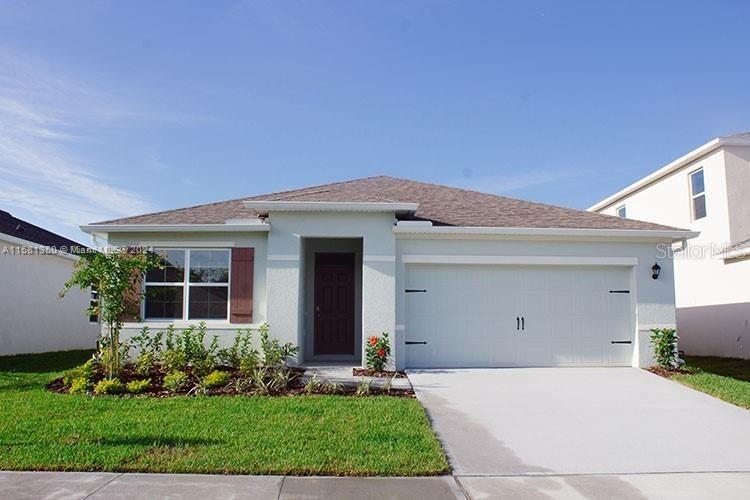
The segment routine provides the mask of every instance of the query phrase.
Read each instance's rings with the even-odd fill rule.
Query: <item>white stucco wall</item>
[[[615,215],[618,207],[626,205],[628,218],[636,219],[699,231],[701,235],[689,241],[684,249],[675,253],[677,323],[680,337],[680,348],[689,354],[727,356],[748,358],[750,349],[744,346],[750,343],[750,286],[750,261],[725,261],[719,253],[724,247],[750,237],[750,148],[734,147],[719,149],[688,164],[662,179],[600,210],[603,214]],[[704,171],[707,217],[692,221],[689,174],[702,167]],[[729,304],[737,306],[732,308],[720,307]]]
[[[268,238],[268,320],[276,334],[285,341],[289,341],[304,346],[305,327],[304,322],[304,262],[301,243],[303,238],[362,238],[362,337],[395,330],[395,238],[392,230],[394,222],[393,214],[376,213],[294,212],[271,212],[269,219],[272,228]],[[300,356],[303,360],[309,353],[302,352]]]
[[[466,239],[458,237],[442,238],[411,237],[400,235],[397,241],[397,291],[397,327],[400,331],[398,348],[404,348],[405,300],[404,286],[405,266],[402,260],[402,255],[461,255],[510,256],[591,257],[636,257],[639,263],[632,268],[631,300],[635,311],[635,338],[633,366],[651,366],[653,362],[652,351],[649,345],[650,328],[675,326],[674,291],[674,274],[670,259],[659,259],[658,242],[598,241],[580,241],[544,239],[516,240],[501,238]],[[651,267],[657,260],[662,268],[658,281],[651,278]],[[406,360],[400,355],[397,359],[397,364],[400,368]]]
[[[98,324],[90,323],[85,311],[89,304],[90,296],[88,292],[74,288],[61,300],[58,295],[66,281],[72,276],[74,259],[51,255],[15,255],[2,252],[2,248],[16,246],[0,238],[0,282],[2,286],[0,297],[0,355],[80,349],[94,349],[99,332]]]
[[[401,259],[404,254],[578,257],[635,257],[639,263],[632,269],[631,299],[635,317],[636,342],[633,365],[646,366],[651,364],[648,336],[652,327],[674,326],[674,288],[672,267],[669,259],[659,260],[662,270],[660,280],[652,281],[650,268],[658,258],[657,241],[635,243],[628,240],[589,240],[533,237],[521,240],[508,237],[418,237],[394,233],[394,214],[375,213],[303,212],[279,212],[270,214],[268,221],[271,227],[270,233],[141,233],[111,235],[109,242],[116,245],[170,246],[191,248],[195,244],[251,246],[256,248],[255,264],[254,325],[231,325],[225,322],[209,322],[209,334],[219,335],[221,344],[229,343],[238,327],[255,327],[264,320],[270,324],[272,335],[284,342],[292,342],[302,347],[299,360],[310,359],[311,342],[306,342],[313,331],[308,323],[310,295],[308,285],[310,278],[310,259],[305,257],[308,244],[328,250],[336,249],[336,238],[343,238],[341,250],[350,251],[352,241],[361,242],[361,338],[388,331],[392,336],[392,367],[403,368],[405,358],[404,333],[404,283],[405,267]],[[144,324],[152,328],[166,328],[167,322],[127,323],[123,337],[136,334]],[[175,321],[177,328],[185,325]],[[365,343],[359,342],[363,352]]]

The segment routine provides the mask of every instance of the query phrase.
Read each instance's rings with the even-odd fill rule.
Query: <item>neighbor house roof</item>
[[[259,215],[255,210],[246,208],[243,202],[252,201],[365,202],[418,203],[416,213],[401,218],[431,221],[434,225],[451,226],[602,229],[665,230],[675,229],[668,226],[592,213],[584,211],[532,202],[470,190],[383,176],[377,176],[262,195],[100,222],[93,225],[223,224],[229,219],[243,219],[254,218]]]
[[[74,241],[30,223],[12,216],[10,213],[0,210],[0,233],[4,234],[42,246],[54,248],[58,250],[64,249],[67,252],[71,252],[78,248],[81,249],[86,247]]]
[[[600,211],[609,207],[619,202],[624,198],[656,182],[678,170],[724,146],[750,146],[750,132],[741,132],[715,138],[654,172],[638,180],[630,185],[589,207],[588,210],[594,212]]]

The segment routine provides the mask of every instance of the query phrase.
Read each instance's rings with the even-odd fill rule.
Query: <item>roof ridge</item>
[[[360,181],[381,178],[386,178],[389,176],[378,175],[370,176],[359,178],[355,178],[342,181],[338,181],[330,183],[319,184],[293,189],[262,194],[253,196],[245,199],[254,199],[260,197],[268,197],[288,194],[293,193],[301,193],[309,191],[314,191],[321,188],[342,185]]]

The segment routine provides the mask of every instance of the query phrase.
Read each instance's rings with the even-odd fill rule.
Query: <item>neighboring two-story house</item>
[[[674,262],[678,333],[680,337],[680,348],[688,354],[750,358],[750,131],[714,139],[592,206],[589,211],[690,229],[701,233],[698,237],[687,241],[674,250]]]

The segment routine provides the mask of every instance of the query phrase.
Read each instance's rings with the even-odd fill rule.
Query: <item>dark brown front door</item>
[[[314,350],[316,355],[328,355],[335,354],[354,355],[354,314],[355,310],[354,261],[354,253],[315,253],[315,307]]]

